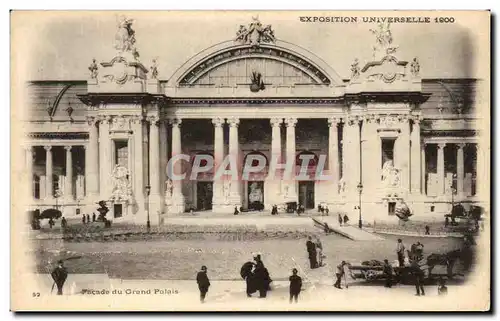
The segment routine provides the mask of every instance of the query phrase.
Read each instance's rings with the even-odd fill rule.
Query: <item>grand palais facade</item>
[[[104,200],[110,209],[109,219],[145,224],[147,212],[153,225],[190,211],[212,213],[232,213],[235,207],[252,210],[257,202],[266,210],[292,202],[301,203],[307,210],[326,203],[331,212],[359,213],[357,207],[361,204],[364,220],[395,220],[394,207],[403,200],[417,217],[442,219],[444,213],[448,213],[452,202],[467,204],[479,203],[481,190],[489,181],[486,171],[490,148],[479,144],[481,118],[490,116],[476,112],[489,103],[483,92],[480,79],[422,79],[418,57],[399,57],[388,26],[379,26],[373,61],[361,62],[353,57],[350,79],[343,79],[319,57],[303,48],[276,38],[272,27],[254,19],[239,29],[235,38],[210,47],[188,60],[166,81],[159,74],[154,61],[145,66],[139,59],[132,22],[124,18],[115,36],[115,56],[103,61],[89,62],[88,79],[71,81],[30,81],[27,85],[29,92],[28,116],[23,121],[27,131],[24,146],[26,161],[24,173],[29,184],[26,206],[32,210],[58,207],[67,218],[95,211],[97,202]],[[170,158],[184,153],[194,160],[196,155],[209,155],[219,165],[227,155],[235,155],[239,171],[249,155],[260,155],[266,158],[265,170],[246,179],[227,180],[214,178],[214,170],[199,174],[195,179],[171,180],[165,171]],[[319,165],[331,179],[324,181],[314,177],[283,179],[267,175],[275,159],[281,164],[292,160],[297,173],[303,165],[301,156],[308,155],[307,172],[313,173]],[[189,160],[176,162],[179,173],[189,169]]]

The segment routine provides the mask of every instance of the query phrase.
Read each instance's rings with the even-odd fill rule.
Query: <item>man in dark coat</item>
[[[302,278],[296,274],[299,273],[295,267],[292,271],[292,276],[289,277],[290,285],[290,295],[289,302],[292,303],[293,298],[297,304],[298,301],[298,297],[301,291],[302,283]]]
[[[257,289],[259,292],[259,297],[261,298],[265,298],[267,297],[267,293],[270,289],[270,285],[271,281],[268,271],[264,266],[263,262],[260,260],[258,260],[255,266],[254,273],[255,280]]]
[[[86,222],[86,216],[84,213],[82,216],[82,223],[85,224]]]
[[[393,268],[389,263],[387,259],[385,259],[384,262],[383,269],[383,273],[386,279],[385,283],[385,287],[391,288],[392,287],[393,271],[394,273]]]
[[[421,296],[419,295],[425,296],[424,285],[423,287],[424,277],[424,273],[421,268],[420,269],[419,263],[417,260],[413,260],[411,264],[411,271],[413,275],[416,289],[416,296]]]
[[[63,266],[63,262],[64,261],[60,260],[58,262],[58,266],[52,271],[51,275],[57,287],[57,295],[62,295],[63,293],[63,287],[68,275],[66,268]]]
[[[316,244],[312,241],[312,237],[310,235],[306,244],[310,266],[311,269],[317,268],[317,257]]]
[[[397,256],[399,264],[399,267],[404,267],[404,253],[405,249],[404,244],[403,244],[401,239],[398,239],[397,242],[397,249],[396,247]]]
[[[200,271],[198,272],[197,277],[197,283],[199,288],[200,294],[200,303],[204,303],[205,298],[210,286],[210,282],[208,277],[207,274],[207,268],[206,266],[202,266]]]
[[[95,222],[96,220],[96,216],[95,211],[92,216],[92,222]]]

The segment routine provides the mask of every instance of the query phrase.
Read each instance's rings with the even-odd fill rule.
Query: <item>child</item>
[[[438,291],[438,295],[447,295],[447,289],[445,280],[442,278],[440,278],[439,282]]]
[[[292,276],[289,277],[290,283],[290,297],[289,302],[292,303],[292,299],[294,299],[296,304],[298,301],[298,295],[299,295],[301,291],[302,281],[301,277],[297,275],[298,271],[295,267],[292,271]]]

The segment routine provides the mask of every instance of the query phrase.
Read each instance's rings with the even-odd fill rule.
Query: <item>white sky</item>
[[[112,46],[116,29],[118,12],[81,12],[48,12],[44,13],[18,12],[13,14],[12,29],[14,37],[23,41],[23,49],[19,49],[28,64],[27,80],[82,80],[87,78],[89,65],[94,56],[99,62],[111,60],[114,52]],[[126,12],[126,17],[136,19],[133,27],[136,32],[137,46],[142,62],[148,67],[154,57],[158,58],[160,79],[167,79],[188,59],[200,51],[225,40],[233,39],[240,24],[248,25],[256,12],[143,12]],[[478,51],[488,51],[489,42],[478,40],[478,34],[487,32],[486,28],[478,28],[481,17],[452,14],[456,20],[454,24],[391,24],[395,44],[399,46],[397,57],[401,60],[410,60],[417,55],[421,64],[421,73],[424,78],[466,78],[485,77],[484,73],[478,70]],[[358,16],[361,22],[361,12],[324,12],[320,11],[305,13],[297,11],[279,12],[258,12],[259,18],[263,25],[271,24],[277,38],[290,42],[310,50],[325,61],[343,78],[349,78],[351,63],[357,56],[363,65],[372,58],[372,49],[375,39],[369,30],[377,25],[362,23],[301,23],[298,18],[303,15],[330,16]],[[382,11],[376,15],[387,16]],[[13,49],[16,55],[16,45]]]

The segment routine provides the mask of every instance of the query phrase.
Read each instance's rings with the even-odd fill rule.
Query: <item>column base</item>
[[[213,204],[212,208],[212,212],[215,213],[219,213],[234,214],[234,211],[235,205],[229,204]],[[239,207],[238,205],[238,209],[239,211]]]
[[[181,214],[185,212],[185,200],[183,195],[175,195],[177,196],[172,196],[172,200],[170,202],[166,202],[165,207],[166,215],[168,216],[177,214]]]
[[[149,200],[149,214],[150,224],[155,226],[159,225],[162,206],[161,201],[161,197],[158,193],[157,195],[150,195]]]

